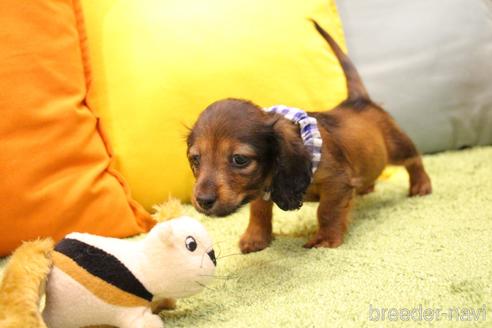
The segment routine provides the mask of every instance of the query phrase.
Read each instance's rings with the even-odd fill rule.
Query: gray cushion
[[[433,152],[476,145],[492,144],[492,0],[420,0],[406,1],[384,0],[338,0],[338,6],[344,26],[350,56],[357,67],[374,101],[382,104],[395,118],[415,142],[421,152]]]

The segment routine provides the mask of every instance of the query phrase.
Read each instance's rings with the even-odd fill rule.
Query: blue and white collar
[[[300,133],[302,139],[305,146],[311,154],[312,168],[312,174],[314,175],[319,166],[321,158],[322,138],[315,118],[311,117],[304,111],[298,108],[288,107],[284,105],[277,105],[263,109],[267,112],[276,113],[281,115],[298,125],[299,125]]]

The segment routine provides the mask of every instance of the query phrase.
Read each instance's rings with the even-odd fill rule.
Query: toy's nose
[[[210,258],[216,267],[217,264],[215,255],[214,250],[211,250],[211,251],[207,253]]]

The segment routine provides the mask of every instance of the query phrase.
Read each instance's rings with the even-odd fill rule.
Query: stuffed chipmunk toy
[[[164,327],[160,316],[152,314],[150,304],[153,299],[174,298],[186,297],[200,292],[211,279],[215,269],[216,262],[211,239],[203,226],[193,219],[184,216],[156,225],[145,238],[137,242],[78,233],[72,233],[56,245],[53,255],[54,266],[48,277],[46,289],[46,305],[42,315],[49,328],[85,327],[104,324],[123,328],[150,327]]]
[[[17,248],[10,258],[5,268],[3,276],[0,283],[0,328],[47,328],[41,316],[39,309],[40,303],[45,289],[46,278],[52,266],[52,255],[54,244],[53,240],[49,239],[36,240],[25,242]]]
[[[52,328],[63,328],[101,326],[156,328],[163,327],[163,321],[159,316],[152,313],[151,302],[156,300],[173,299],[189,296],[200,292],[213,277],[216,261],[211,238],[201,223],[187,216],[182,216],[157,224],[143,239],[136,241],[105,237],[82,233],[72,233],[68,235],[56,245],[52,254],[53,266],[46,281],[46,301],[42,316],[47,327]]]

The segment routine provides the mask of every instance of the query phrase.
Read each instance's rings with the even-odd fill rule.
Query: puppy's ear
[[[275,159],[274,159],[271,196],[272,201],[278,205],[283,210],[292,210],[301,208],[304,194],[311,181],[312,173],[312,164],[309,152],[308,152],[300,139],[298,129],[289,122],[283,119],[277,119],[273,125],[275,140]]]

